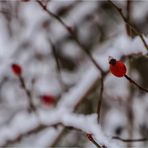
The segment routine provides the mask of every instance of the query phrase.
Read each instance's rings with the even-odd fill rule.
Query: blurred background
[[[38,111],[46,113],[54,111],[59,106],[65,103],[62,99],[65,94],[70,93],[71,89],[78,87],[80,82],[94,65],[82,47],[87,48],[96,58],[99,57],[97,61],[101,59],[105,61],[99,63],[106,72],[108,71],[107,59],[109,55],[104,56],[110,46],[116,43],[116,39],[121,38],[117,44],[123,43],[122,48],[127,47],[127,42],[122,41],[122,36],[128,36],[129,40],[135,39],[136,34],[129,29],[126,25],[119,13],[108,1],[102,0],[88,1],[90,0],[40,0],[41,3],[35,0],[0,0],[0,132],[0,138],[0,145],[3,146],[25,147],[23,146],[40,147],[94,147],[82,132],[74,129],[65,128],[59,129],[51,127],[45,128],[39,127],[34,129],[34,124],[25,133],[25,129],[22,129],[21,124],[26,124],[25,122],[31,114],[27,107],[32,104],[32,114]],[[123,78],[119,79],[108,73],[104,80],[103,102],[101,112],[101,124],[105,133],[110,136],[118,136],[131,139],[134,138],[148,138],[148,120],[147,116],[148,110],[148,97],[147,93],[141,91]],[[113,1],[118,7],[122,8],[124,14],[133,25],[142,33],[147,35],[148,31],[148,1],[135,0],[131,1],[127,0],[121,1]],[[71,107],[74,113],[87,115],[96,113],[100,90],[100,78],[98,77],[91,83],[93,75],[86,79],[89,84],[79,91],[85,92]],[[147,56],[138,55],[134,56],[134,51],[124,59],[128,69],[128,74],[142,86],[148,89],[148,61]],[[114,140],[125,147],[148,147],[147,141],[135,142],[123,142]],[[54,14],[62,19],[66,25],[66,30],[60,22],[45,11],[40,4],[47,7]],[[13,134],[13,130],[8,134],[9,129],[12,129],[13,125],[17,125]],[[16,72],[16,68],[21,68],[21,73]],[[80,44],[72,37],[76,36]],[[130,51],[130,46],[125,52]],[[30,98],[32,103],[28,104]],[[16,67],[11,66],[15,63]],[[85,87],[88,89],[86,94]],[[71,35],[68,30],[73,33]],[[19,131],[23,130],[23,134]],[[111,50],[110,53],[115,52]]]

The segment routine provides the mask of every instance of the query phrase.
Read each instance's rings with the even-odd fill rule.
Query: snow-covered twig
[[[73,113],[67,113],[67,111],[65,110],[61,111],[61,110],[57,111],[53,111],[55,112],[49,114],[47,119],[44,114],[44,113],[40,115],[41,122],[38,122],[34,117],[36,116],[27,116],[23,113],[24,114],[21,114],[22,119],[26,120],[24,119],[27,117],[27,119],[26,124],[20,125],[21,127],[20,131],[19,136],[15,137],[14,135],[18,132],[16,128],[18,127],[17,123],[12,123],[15,125],[12,125],[9,129],[9,133],[8,133],[7,128],[3,128],[2,132],[3,134],[6,130],[7,132],[3,136],[1,133],[0,138],[0,145],[3,146],[7,144],[7,143],[11,144],[18,140],[19,139],[23,138],[24,136],[34,132],[42,130],[46,128],[53,127],[57,127],[60,125],[65,126],[63,127],[73,128],[77,130],[83,131],[85,133],[92,133],[95,141],[100,145],[104,145],[107,147],[113,147],[116,145],[112,143],[110,138],[106,137],[103,133],[100,126],[97,121],[97,116],[96,114],[92,115],[87,115],[89,116],[84,115],[80,115]],[[35,124],[31,130],[29,126],[33,123]],[[6,135],[12,138],[3,140],[4,139]]]
[[[27,88],[25,84],[25,81],[23,77],[21,76],[20,75],[19,80],[21,84],[22,89],[24,90],[28,98],[29,106],[29,107],[28,111],[31,112],[31,111],[35,112],[36,109],[32,101],[32,95],[30,90],[28,89]]]
[[[50,119],[52,121],[54,120],[50,117],[54,117],[56,119],[60,118],[56,116],[56,113],[62,109],[65,108],[63,109],[67,108],[67,113],[70,112],[72,112],[81,104],[82,100],[86,98],[86,96],[94,86],[100,77],[100,75],[98,71],[93,67],[91,67],[88,72],[84,75],[82,80],[75,86],[68,91],[67,93],[63,94],[60,100],[57,105],[57,108],[48,114],[46,113],[48,112],[44,112],[44,118]],[[13,118],[13,119],[11,122],[11,126],[6,126],[1,129],[0,137],[0,145],[9,145],[9,142],[11,145],[12,140],[11,135],[13,135],[12,137],[14,138],[13,141],[18,141],[15,139],[18,139],[18,136],[24,137],[24,136],[30,134],[34,132],[34,130],[41,129],[37,119],[34,118],[35,122],[34,121],[33,123],[29,117],[32,114],[28,114],[24,115],[20,114]],[[20,125],[20,121],[25,123],[26,123],[25,125],[28,125],[27,129],[24,127],[22,127],[23,125]],[[17,125],[13,125],[13,123],[17,124],[16,121],[17,119],[19,126]],[[60,111],[60,116],[61,118],[62,114]],[[12,131],[10,130],[8,129],[12,129]],[[37,125],[37,126],[34,125],[38,124]],[[17,130],[19,128],[20,130]],[[23,132],[20,131],[23,130]],[[57,132],[59,131],[54,131]],[[6,137],[4,136],[7,135]],[[23,136],[20,135],[25,135]],[[16,131],[15,130],[16,127]],[[55,114],[52,114],[53,113]],[[22,120],[23,118],[23,121]],[[53,136],[53,133],[52,134]]]

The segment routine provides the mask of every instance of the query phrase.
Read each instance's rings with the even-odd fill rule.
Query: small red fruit
[[[22,73],[22,69],[20,65],[16,64],[12,64],[11,67],[12,70],[15,75],[20,76]]]
[[[51,105],[55,103],[55,97],[50,95],[43,95],[42,97],[41,95],[42,102],[46,105]]]
[[[117,61],[117,60],[112,58],[112,59],[109,60],[110,68],[111,73],[117,77],[121,77],[125,76],[127,70],[125,64],[121,61]]]

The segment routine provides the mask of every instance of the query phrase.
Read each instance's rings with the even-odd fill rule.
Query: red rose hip
[[[110,68],[111,73],[117,77],[121,77],[125,76],[127,70],[125,64],[121,61],[117,61],[117,60],[112,58],[112,59],[109,60]]]
[[[46,105],[50,105],[54,104],[55,100],[54,96],[48,95],[43,95],[42,97],[41,95],[42,102]]]

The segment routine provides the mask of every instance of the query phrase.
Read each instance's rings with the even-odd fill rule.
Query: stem
[[[131,15],[132,1],[131,0],[127,0],[126,8],[127,10],[127,19],[130,24],[131,22]],[[126,24],[127,35],[128,34],[130,36],[132,36],[132,32],[131,27]]]
[[[144,88],[138,84],[128,76],[127,75],[123,76],[130,82],[132,83],[141,90],[148,93],[148,89]]]
[[[135,139],[125,139],[115,136],[111,138],[118,140],[119,140],[123,142],[139,142],[148,141],[148,139],[147,138]]]
[[[91,142],[98,148],[104,148],[100,145],[93,139]]]
[[[132,89],[131,84],[129,87],[130,91],[127,101],[126,109],[127,119],[128,119],[127,123],[128,137],[130,140],[133,136],[134,126],[134,120],[135,120],[134,116],[133,103],[134,99],[132,91]],[[132,141],[131,143],[129,143],[131,142],[127,143],[127,147],[132,147],[133,145]]]
[[[66,89],[66,86],[63,82],[62,77],[60,64],[58,56],[56,47],[50,38],[48,38],[51,45],[52,52],[56,63],[56,65],[58,76],[59,83],[61,84],[63,90],[66,91],[67,87]]]
[[[103,84],[104,77],[102,76],[100,80],[100,92],[98,104],[97,110],[98,118],[98,122],[100,122],[101,108],[103,97],[104,83]]]
[[[25,82],[22,76],[19,76],[19,80],[21,84],[22,88],[23,88],[28,98],[29,108],[29,113],[31,111],[35,111],[35,107],[32,102],[32,97],[31,93],[26,87]]]

